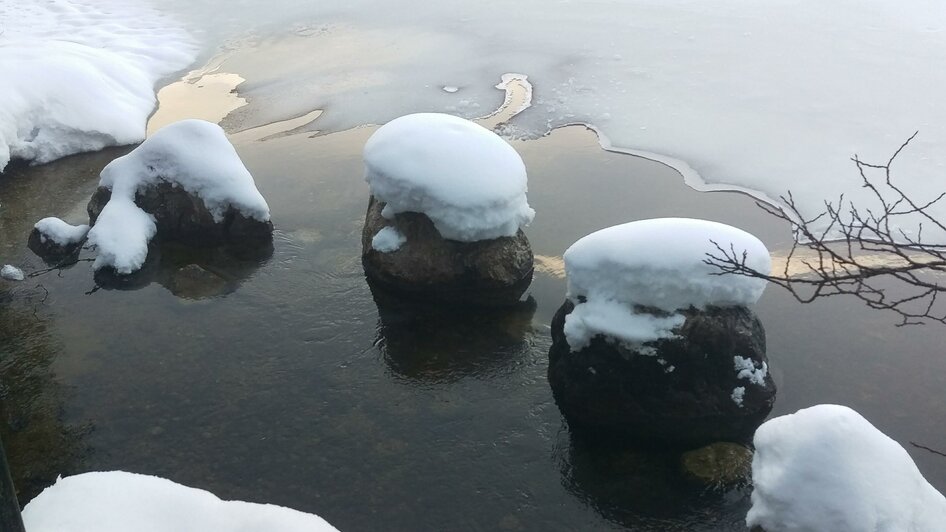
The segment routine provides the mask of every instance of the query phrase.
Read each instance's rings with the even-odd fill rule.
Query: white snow
[[[135,143],[144,139],[146,119],[155,107],[154,85],[164,77],[189,65],[196,55],[195,44],[175,20],[140,3],[115,0],[51,0],[40,2],[0,0],[0,63],[3,67],[0,88],[0,172],[13,157],[40,163],[81,151],[97,150],[110,145]]]
[[[734,403],[741,408],[743,405],[744,395],[746,390],[745,387],[735,387],[732,392],[731,397]]]
[[[3,266],[0,270],[0,278],[13,281],[23,281],[25,278],[24,272],[19,268],[8,264]]]
[[[734,356],[734,368],[737,373],[737,379],[744,379],[753,384],[764,386],[764,381],[768,373],[767,363],[763,361],[760,368],[756,368],[752,359],[739,356]]]
[[[578,240],[564,254],[568,290],[567,297],[575,303],[575,310],[566,318],[565,331],[569,344],[575,349],[585,346],[593,335],[602,334],[633,344],[672,336],[671,330],[685,321],[677,310],[692,307],[749,305],[757,301],[765,287],[765,281],[741,276],[712,274],[717,270],[703,263],[707,253],[716,251],[713,241],[728,250],[731,246],[739,253],[747,251],[747,265],[761,272],[769,272],[771,265],[769,252],[757,238],[737,228],[710,221],[679,218],[664,218],[637,221],[600,230]],[[655,308],[671,315],[659,318],[640,310],[637,306]]]
[[[98,254],[93,264],[95,271],[104,267],[111,267],[121,274],[129,274],[141,268],[147,258],[148,244],[156,233],[155,218],[138,207],[133,200],[123,196],[113,194],[111,200],[106,204],[88,235],[88,243],[96,248]]]
[[[29,532],[222,532],[330,532],[338,530],[318,516],[274,505],[221,500],[210,492],[180,485],[159,477],[117,471],[86,473],[60,479],[27,504],[22,513],[25,527]]]
[[[468,242],[515,235],[520,228],[531,222],[535,214],[526,201],[527,179],[525,167],[518,153],[504,140],[490,131],[470,121],[450,115],[431,113],[420,113],[401,117],[382,126],[369,139],[364,149],[365,177],[374,196],[386,204],[382,214],[389,218],[400,212],[419,212],[427,215],[444,238]]]
[[[550,127],[577,122],[593,123],[606,137],[606,145],[663,155],[697,184],[738,185],[776,197],[791,188],[807,213],[822,210],[822,200],[846,192],[849,199],[867,201],[849,157],[856,152],[874,162],[884,161],[908,135],[920,129],[920,135],[895,168],[897,177],[921,194],[938,192],[937,179],[946,167],[946,107],[936,104],[946,89],[946,70],[930,66],[946,64],[946,4],[939,0],[605,0],[590,2],[523,0],[504,6],[500,17],[493,2],[390,0],[379,10],[374,0],[351,0],[344,3],[281,0],[265,3],[240,2],[240,9],[230,9],[231,0],[167,0],[161,3],[204,28],[212,42],[237,41],[240,35],[248,44],[223,66],[248,78],[240,91],[251,103],[231,117],[232,125],[260,125],[304,114],[316,108],[328,110],[308,130],[339,131],[367,123],[381,123],[410,112],[455,110],[467,117],[477,116],[501,99],[490,87],[501,74],[512,71],[527,73],[537,88],[532,109],[515,120],[518,130],[540,135]],[[444,85],[464,87],[458,94],[442,91]],[[935,210],[946,219],[946,203]],[[272,46],[255,46],[270,37]]]
[[[683,324],[686,318],[680,314],[660,317],[647,313],[634,313],[624,303],[610,299],[591,299],[585,303],[578,304],[565,320],[564,330],[571,350],[579,350],[587,347],[594,336],[600,334],[610,339],[615,339],[630,345],[634,345],[663,338],[673,337],[673,329]],[[642,354],[656,354],[656,351],[644,350]]]
[[[254,181],[220,126],[201,120],[183,120],[162,128],[132,152],[113,161],[103,169],[99,185],[112,188],[112,196],[89,233],[89,243],[97,246],[99,254],[93,266],[96,270],[109,265],[121,273],[129,273],[140,268],[147,256],[147,244],[156,232],[153,218],[134,204],[135,191],[165,181],[200,197],[217,222],[222,221],[227,208],[232,207],[248,217],[264,221],[270,218],[269,206],[257,189]]]
[[[372,248],[378,252],[387,253],[397,251],[407,240],[405,236],[396,229],[398,228],[391,226],[386,226],[380,230],[372,239]]]
[[[48,239],[59,245],[64,246],[77,243],[84,239],[90,228],[87,224],[82,224],[74,226],[56,217],[47,217],[38,221],[34,226],[39,232],[41,241],[45,243]]]
[[[758,429],[754,437],[755,453],[752,466],[753,485],[752,504],[746,519],[748,527],[760,526],[768,532],[812,532],[829,530],[835,532],[894,532],[943,530],[946,519],[946,499],[926,481],[904,448],[878,430],[854,410],[839,405],[819,405],[769,420]]]

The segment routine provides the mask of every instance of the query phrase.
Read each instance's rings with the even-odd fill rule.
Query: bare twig
[[[787,290],[799,301],[804,303],[838,295],[849,295],[859,298],[871,308],[891,311],[900,316],[898,326],[936,322],[946,324],[946,310],[938,305],[946,288],[934,274],[946,272],[946,244],[923,242],[924,227],[930,226],[946,234],[946,220],[938,220],[929,210],[946,196],[945,192],[928,201],[918,201],[910,197],[894,181],[891,170],[896,159],[918,134],[914,132],[884,164],[867,163],[856,155],[852,158],[863,184],[880,207],[874,208],[859,207],[842,195],[836,202],[825,201],[825,211],[809,219],[804,216],[790,191],[779,198],[784,205],[780,208],[758,203],[764,211],[793,225],[795,237],[781,272],[759,272],[746,265],[746,252],[740,252],[731,246],[727,249],[714,242],[716,253],[708,253],[704,263],[717,268],[716,275],[734,274],[763,279]],[[920,218],[917,234],[911,237],[896,224],[903,217]],[[884,178],[877,183],[868,175],[879,171]],[[881,279],[891,280],[897,288],[888,290]],[[802,249],[807,250],[810,258],[799,258]],[[791,271],[793,267],[803,267],[801,273]]]

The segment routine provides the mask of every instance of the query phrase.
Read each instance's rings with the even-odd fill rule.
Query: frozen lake
[[[312,13],[310,3],[285,1],[267,22],[248,26],[263,4],[238,1],[221,13],[215,2],[164,2],[206,44],[189,81],[168,88],[153,124],[197,113],[222,122],[270,206],[277,231],[273,255],[259,259],[165,247],[158,265],[127,290],[95,289],[89,262],[0,287],[0,389],[12,433],[3,437],[25,500],[62,474],[117,469],[157,475],[231,499],[273,503],[320,515],[341,530],[744,530],[750,487],[708,492],[681,475],[677,454],[590,450],[573,441],[553,400],[546,377],[550,318],[565,299],[560,256],[573,241],[602,227],[645,218],[673,216],[704,218],[737,226],[762,238],[775,257],[784,256],[792,238],[788,227],[765,215],[747,194],[697,191],[672,167],[603,149],[595,133],[580,125],[544,130],[572,122],[593,122],[621,146],[659,152],[671,139],[679,149],[660,151],[688,162],[704,177],[768,171],[787,159],[802,160],[809,145],[847,170],[851,153],[865,148],[882,160],[913,130],[929,125],[930,136],[911,163],[935,170],[941,162],[927,157],[943,127],[914,95],[887,108],[856,97],[842,114],[870,105],[863,122],[887,124],[876,136],[844,137],[864,123],[845,122],[835,130],[818,129],[841,116],[823,112],[837,102],[818,99],[847,85],[807,86],[803,75],[783,110],[755,106],[775,85],[799,71],[828,72],[832,62],[789,60],[735,99],[731,90],[774,48],[836,28],[832,12],[811,21],[805,32],[765,34],[769,14],[736,2],[729,10],[689,9],[686,2],[628,2],[637,12],[626,37],[618,15],[606,24],[590,12],[573,20],[575,35],[560,42],[538,30],[562,25],[567,1],[547,10],[447,2],[412,18],[405,1],[395,13],[356,12],[363,3]],[[486,115],[504,100],[494,86],[504,72],[524,72],[535,84],[534,105],[515,118],[508,130],[529,171],[529,200],[538,215],[527,231],[537,258],[536,276],[523,304],[512,311],[489,313],[404,306],[368,290],[360,261],[360,234],[368,197],[360,153],[373,125],[420,107],[470,116]],[[934,326],[897,328],[895,318],[842,297],[804,306],[770,286],[755,309],[767,331],[770,367],[779,388],[773,417],[823,402],[849,405],[906,448],[935,488],[946,491],[946,459],[911,445],[910,441],[944,451],[946,329]],[[44,267],[25,247],[32,223],[49,215],[80,222],[102,166],[128,149],[115,148],[32,167],[10,165],[0,180],[0,259],[32,271]],[[942,54],[940,18],[921,19],[918,6],[873,29],[878,39],[922,35],[921,44],[906,39],[900,52],[918,60],[897,65],[907,75]],[[844,22],[837,54],[884,62],[857,32],[889,9],[874,5]],[[198,264],[226,279],[225,286],[180,287],[173,273],[186,264]],[[759,51],[716,82],[682,74],[729,63],[731,49]],[[603,23],[615,41],[582,48],[574,42],[591,41]],[[747,43],[713,40],[729,34],[734,19]],[[934,69],[922,90],[939,91],[943,71]],[[820,198],[833,192],[816,181],[799,184]],[[798,123],[819,133],[792,145]],[[793,183],[794,165],[764,183]],[[773,1],[777,13],[795,18],[790,2]],[[754,188],[758,181],[719,178],[715,181]],[[870,85],[872,76],[860,70],[850,83]],[[514,29],[535,18],[535,29],[519,36]],[[883,83],[874,95],[909,89]],[[711,89],[701,101],[687,99],[703,87]],[[759,146],[740,143],[758,134]]]

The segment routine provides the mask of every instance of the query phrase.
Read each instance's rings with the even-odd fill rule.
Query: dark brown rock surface
[[[380,215],[384,204],[371,197],[369,203],[362,238],[362,260],[368,280],[405,295],[487,305],[514,305],[531,282],[534,257],[528,240],[521,230],[514,236],[475,242],[462,242],[444,239],[427,216],[419,213],[403,213],[396,215],[394,220],[388,220]],[[372,249],[372,238],[385,226],[394,226],[408,239],[398,250],[385,253]]]
[[[215,245],[224,243],[253,245],[270,241],[272,237],[273,225],[271,221],[261,221],[246,217],[234,208],[229,208],[221,221],[216,221],[204,204],[201,198],[183,189],[166,182],[137,191],[134,202],[144,211],[154,216],[157,228],[157,238],[195,245]],[[102,210],[111,197],[111,190],[100,186],[93,195],[87,207],[90,225],[94,224]]]

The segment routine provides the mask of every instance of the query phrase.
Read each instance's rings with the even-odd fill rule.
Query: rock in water
[[[485,305],[511,305],[517,302],[531,282],[533,271],[533,254],[526,235],[520,230],[512,237],[502,237],[471,242],[462,242],[443,238],[428,217],[421,213],[406,212],[395,215],[393,220],[388,220],[381,215],[384,204],[372,197],[369,202],[362,238],[362,258],[366,274],[369,280],[402,294],[453,301],[462,301]],[[384,227],[395,227],[407,240],[395,251],[383,252],[373,248],[372,240]]]
[[[747,481],[751,475],[752,451],[743,445],[727,442],[718,442],[701,448],[684,453],[681,458],[681,464],[685,472],[703,484],[713,487],[723,487]]]
[[[674,336],[633,346],[597,334],[585,348],[573,352],[563,331],[566,316],[575,308],[571,301],[566,301],[553,318],[548,377],[557,403],[572,430],[593,438],[617,438],[640,445],[667,445],[692,448],[720,441],[747,441],[769,413],[774,403],[776,387],[767,370],[764,329],[755,315],[745,307],[734,307],[680,310],[686,319]]]

